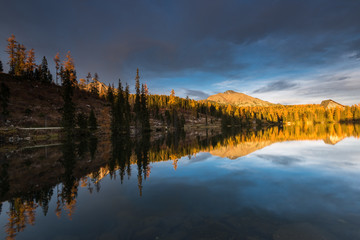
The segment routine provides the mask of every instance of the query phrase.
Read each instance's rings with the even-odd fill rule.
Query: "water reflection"
[[[147,199],[155,194],[163,195],[152,187],[155,192],[144,194],[145,183],[151,174],[153,163],[171,160],[170,166],[178,172],[181,161],[202,164],[204,172],[191,172],[191,177],[202,182],[200,175],[207,178],[220,174],[219,170],[213,169],[209,156],[218,156],[222,158],[236,159],[244,156],[278,142],[305,140],[321,140],[327,144],[336,144],[346,137],[360,137],[360,127],[356,125],[316,125],[314,126],[287,126],[283,128],[273,128],[256,131],[225,132],[221,135],[213,135],[208,132],[195,136],[187,136],[183,133],[169,133],[165,136],[156,137],[144,134],[141,138],[133,139],[112,136],[111,140],[100,140],[94,137],[79,139],[67,139],[62,145],[44,148],[21,149],[1,155],[0,170],[0,198],[2,202],[0,210],[2,224],[7,219],[4,225],[7,239],[15,239],[18,233],[24,231],[27,225],[35,225],[36,211],[41,210],[43,216],[52,215],[48,213],[50,202],[53,202],[55,214],[59,219],[63,215],[70,219],[76,216],[77,199],[80,189],[84,189],[92,195],[94,191],[100,193],[102,180],[107,176],[114,180],[120,179],[119,183],[124,184],[126,180],[137,180],[137,195]],[[276,230],[278,223],[285,220],[264,211],[259,212],[248,205],[247,207],[217,219],[213,219],[216,214],[207,219],[203,217],[187,219],[192,224],[202,225],[204,230],[198,229],[194,231],[186,227],[182,231],[189,231],[179,239],[198,234],[210,228],[222,237],[241,236],[232,234],[241,229],[241,235],[247,232],[258,232],[257,239],[273,237],[275,239],[286,239],[268,233],[278,231],[279,236],[290,236],[291,228],[307,229],[313,227],[308,225],[300,226],[290,226],[284,230]],[[207,186],[203,188],[191,188],[178,183],[174,185],[165,182],[161,183],[161,190],[175,194],[167,200],[179,203],[179,198],[184,203],[191,205],[194,198],[209,199],[209,205],[204,202],[194,204],[191,211],[214,208],[218,211],[228,212],[226,205],[232,206],[238,204],[231,199],[221,200],[213,196],[213,190],[209,191]],[[255,156],[261,159],[277,164],[289,166],[302,160],[298,157],[281,156],[281,154],[270,154],[266,152]],[[219,190],[216,186],[223,186],[218,182],[210,185],[225,196],[232,196],[227,189]],[[270,193],[266,194],[268,186],[264,185],[261,189],[262,195],[276,202],[274,195]],[[228,181],[229,186],[241,186],[242,182],[237,179],[235,183],[229,184],[235,179],[227,177],[223,181]],[[188,207],[179,218],[183,222],[189,217],[189,211]],[[239,215],[250,217],[253,223],[249,223],[249,219],[238,219]],[[179,195],[169,188],[176,188],[183,195]],[[163,214],[170,214],[172,210],[167,209]],[[130,223],[134,217],[126,216]],[[220,221],[223,225],[211,226]],[[241,199],[242,204],[250,199]],[[139,238],[147,235],[135,234]],[[169,225],[177,226],[174,222]],[[187,165],[188,171],[192,168]],[[168,176],[162,173],[163,178]],[[261,222],[260,226],[254,223]],[[231,166],[232,170],[237,166]],[[248,192],[246,196],[252,196]],[[279,176],[277,180],[282,181]],[[215,200],[219,201],[217,205]]]

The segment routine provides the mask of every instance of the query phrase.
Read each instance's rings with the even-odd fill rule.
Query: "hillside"
[[[0,126],[4,129],[15,127],[57,127],[61,126],[62,108],[64,104],[61,86],[51,83],[42,83],[38,81],[32,81],[22,77],[18,77],[3,73],[0,73],[0,84],[4,83],[10,88],[10,96],[8,109],[9,113],[6,123],[0,118]],[[103,132],[109,132],[111,119],[110,108],[110,103],[105,100],[105,96],[99,97],[89,92],[87,88],[80,89],[81,85],[74,89],[73,101],[75,105],[76,114],[82,113],[88,116],[93,107],[99,126]],[[185,118],[184,130],[193,133],[197,133],[197,130],[202,131],[204,126],[207,128],[219,128],[221,124],[221,119],[214,116],[208,116],[208,118],[202,113],[197,112],[192,109],[179,109],[179,115]],[[151,129],[159,133],[169,128],[166,115],[166,111],[170,109],[168,106],[157,107],[157,113],[153,107],[150,112],[150,125]],[[103,93],[108,89],[105,84],[98,82],[98,87],[99,93]],[[162,98],[167,101],[168,96],[151,95],[151,99]],[[131,94],[130,98],[132,105],[135,97]],[[134,130],[134,124],[132,121],[130,129]],[[172,115],[170,120],[173,121]],[[182,100],[177,97],[177,100]]]
[[[274,104],[260,99],[249,96],[243,93],[239,93],[231,90],[228,90],[228,91],[209,96],[206,100],[222,104],[230,104],[236,106],[243,107],[247,107],[260,106],[265,107],[274,105]]]
[[[54,84],[46,84],[36,81],[30,81],[21,77],[14,77],[0,72],[0,84],[3,82],[9,87],[10,91],[9,110],[10,114],[7,121],[6,126],[37,127],[41,127],[60,126],[61,116],[61,112],[63,104],[63,100],[61,96],[61,87]],[[88,115],[92,107],[93,108],[100,124],[109,124],[109,107],[105,100],[94,96],[87,92],[75,89],[74,92],[73,100],[76,106],[76,111],[77,113],[81,112]],[[4,125],[3,121],[0,121],[0,125]]]

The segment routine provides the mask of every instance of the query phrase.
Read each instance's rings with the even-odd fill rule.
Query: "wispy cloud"
[[[297,86],[297,84],[293,82],[283,80],[279,80],[281,81],[272,82],[252,92],[255,93],[262,93],[274,91],[280,91],[293,88],[296,86]]]
[[[310,74],[302,76],[293,77],[289,82],[285,84],[277,82],[273,82],[257,89],[253,91],[254,95],[265,100],[277,103],[286,104],[296,104],[319,103],[325,99],[332,99],[346,105],[350,105],[359,103],[360,99],[354,96],[359,96],[360,88],[360,71],[353,68],[342,70],[334,70],[324,69],[315,74]]]

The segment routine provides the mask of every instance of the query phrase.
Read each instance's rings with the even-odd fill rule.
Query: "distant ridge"
[[[345,106],[341,104],[330,99],[322,101],[320,105],[327,109],[339,107],[342,108],[346,107]]]
[[[216,102],[222,104],[229,104],[242,107],[247,107],[260,106],[264,107],[269,106],[275,105],[274,104],[260,99],[249,96],[243,93],[239,93],[232,90],[228,90],[228,91],[209,96],[206,100]]]

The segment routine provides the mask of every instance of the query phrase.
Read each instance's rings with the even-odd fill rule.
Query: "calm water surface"
[[[0,221],[2,228],[0,235],[2,239],[302,239],[360,239],[360,141],[354,128],[350,133],[321,132],[314,135],[312,130],[302,135],[298,133],[295,141],[292,134],[280,129],[273,129],[264,132],[246,133],[223,137],[196,138],[190,141],[180,137],[170,136],[166,139],[155,141],[143,139],[136,142],[122,141],[115,143],[92,140],[59,146],[15,151],[5,154],[1,163],[1,195],[3,200]]]

